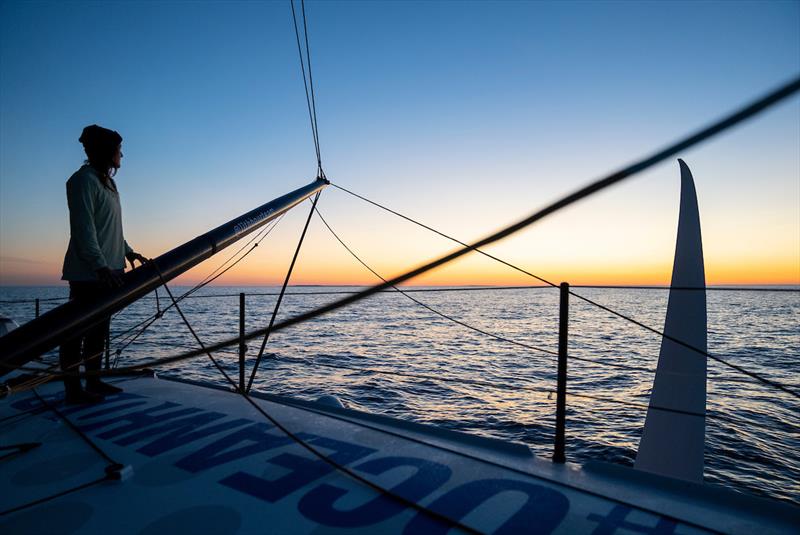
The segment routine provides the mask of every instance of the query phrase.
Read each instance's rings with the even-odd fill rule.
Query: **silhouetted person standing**
[[[95,125],[85,127],[79,140],[83,144],[87,157],[84,165],[69,178],[66,185],[70,224],[70,239],[64,262],[62,279],[69,281],[71,301],[94,301],[111,288],[121,286],[126,258],[134,266],[134,260],[147,261],[143,256],[135,252],[126,242],[123,235],[120,199],[113,177],[121,165],[122,154],[121,149],[122,137],[115,131]],[[60,366],[64,372],[79,372],[81,359],[88,372],[99,371],[110,322],[110,317],[77,336],[63,343],[60,349]],[[65,376],[65,399],[68,404],[101,402],[103,396],[121,392],[119,388],[101,381],[97,375],[88,375],[84,391],[79,376]]]

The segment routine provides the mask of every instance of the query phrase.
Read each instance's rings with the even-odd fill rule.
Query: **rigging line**
[[[266,227],[257,235],[249,241],[213,271],[194,287],[188,290],[183,294],[177,298],[177,303],[189,297],[195,292],[209,284],[224,274],[231,269],[247,256],[268,236],[281,220],[285,213],[279,216],[272,226]],[[158,313],[152,315],[120,334],[118,334],[111,338],[112,341],[124,336],[136,329],[143,324],[151,320],[158,319],[174,305],[170,304]],[[213,277],[211,276],[239,254],[253,242],[257,238],[259,238],[255,245],[254,245],[231,265]]]
[[[479,534],[480,532],[460,522],[417,503],[391,491],[377,484],[358,474],[324,454],[292,432],[251,399],[246,391],[238,393],[261,414],[297,444],[345,475],[367,486],[380,494],[387,496],[401,503],[452,527],[456,527],[466,532]],[[202,346],[202,342],[197,337],[187,319],[181,311],[168,287],[164,281],[156,264],[154,265],[168,294],[179,312],[183,321]],[[222,373],[225,378],[232,386],[234,390],[238,390],[237,385],[219,366],[212,357],[212,361]],[[304,235],[320,193],[318,192],[315,197],[303,234]],[[292,265],[296,259],[302,240],[302,236],[293,260]]]
[[[20,299],[4,300],[0,300],[0,304],[16,304],[35,303],[36,298],[31,299]],[[53,298],[39,298],[40,303],[56,301],[64,301],[68,300],[68,297],[55,297]]]
[[[615,285],[570,285],[571,288],[609,289],[636,290],[703,290],[709,292],[721,291],[744,292],[777,292],[800,293],[800,289],[786,288],[753,288],[731,287],[700,287],[656,286],[637,286]]]
[[[434,449],[451,453],[487,465],[504,469],[528,477],[532,476],[541,480],[541,478],[532,473],[510,465],[493,461],[481,455],[475,455],[463,450],[455,450],[436,442],[428,442],[423,439],[409,436],[399,433],[388,428],[362,421],[358,421],[358,426],[383,434],[396,437]],[[299,405],[289,404],[295,409],[324,416],[328,418],[353,424],[353,421],[344,416],[329,412],[322,409]],[[585,494],[592,495],[621,504],[634,505],[619,498],[611,498],[607,495],[602,495],[597,492],[578,487],[573,482],[572,484],[562,481],[557,484],[558,486],[571,489],[578,489]],[[634,506],[642,510],[654,513],[680,522],[688,523],[684,520],[674,519],[660,512],[639,505]],[[263,397],[261,399],[269,400],[269,398]]]
[[[640,403],[632,402],[588,394],[571,391],[565,392],[569,396],[590,399],[601,402],[626,406],[643,410],[649,410],[651,405]],[[735,423],[735,420],[727,416],[720,414],[711,414],[707,411],[701,414],[705,419],[724,421],[724,422]],[[698,414],[678,409],[672,409],[664,407],[656,407],[658,410],[680,414],[689,415],[698,415]],[[589,410],[599,410],[595,408],[589,408]]]
[[[155,316],[140,329],[140,331],[133,336],[128,339],[122,346],[115,349],[115,353],[117,354],[117,359],[120,354],[137,340],[158,318],[158,316]]]
[[[146,318],[122,333],[114,336],[111,340],[123,339],[124,346],[115,350],[115,368],[121,352],[129,346],[137,339],[157,320],[168,310],[178,304],[174,303],[167,306],[164,310],[157,313]],[[63,370],[59,373],[55,374],[41,374],[42,369],[30,368],[21,366],[14,369],[34,372],[38,374],[29,382],[19,387],[20,390],[29,389],[31,385],[35,386],[45,383],[58,377],[77,375],[80,372],[68,373],[68,370]],[[282,214],[275,223],[259,240],[254,246],[235,262],[210,280],[203,282],[205,286],[231,269],[249,254],[260,243],[264,240],[275,227],[284,214]],[[229,258],[228,261],[233,258],[245,249],[256,238],[253,238]],[[202,286],[198,285],[177,298],[178,303],[191,292]],[[134,330],[142,326],[139,332],[132,336],[129,336]],[[80,365],[87,359],[83,359],[76,364]],[[57,365],[50,366],[50,370],[57,367]]]
[[[776,388],[783,390],[791,394],[796,394],[790,390],[788,390],[778,383],[771,382],[752,372],[743,371],[744,369],[730,363],[725,360],[693,347],[661,332],[613,310],[571,291],[570,294],[654,333],[684,346],[700,354],[717,361],[758,380]],[[472,247],[461,241],[387,207],[364,197],[334,183],[330,183],[335,187],[371,204],[419,226],[468,248]],[[474,247],[475,251],[516,270],[543,282],[552,287],[558,287],[555,283],[549,281],[517,266]],[[585,285],[577,287],[592,288],[626,288],[628,287],[601,286],[594,286]],[[572,359],[593,362],[589,359],[585,359],[578,357],[571,357]],[[618,365],[607,363],[608,365],[622,368],[625,365]],[[698,290],[703,288],[684,288],[680,287],[679,290],[687,289]],[[645,289],[649,287],[632,287],[639,289]]]
[[[789,393],[799,398],[798,394],[788,389],[779,383],[764,378],[753,372],[744,371],[744,369],[721,358],[713,356],[706,351],[701,350],[665,334],[658,330],[641,323],[596,302],[580,295],[570,289],[570,294],[610,313],[620,318],[628,321],[662,337],[669,339],[691,350],[747,375],[761,382]],[[460,244],[465,247],[471,247],[461,241],[389,208],[355,193],[334,183],[330,183],[335,187],[371,204],[450,240]],[[483,251],[475,248],[476,252],[532,277],[553,287],[557,287],[557,285],[528,271]],[[604,288],[604,286],[577,286],[587,288]],[[679,290],[688,289],[702,289],[700,288],[687,288],[675,287]],[[577,360],[588,360],[573,357]],[[612,285],[607,288],[617,288]],[[637,287],[642,289],[648,287]]]
[[[578,201],[641,172],[662,161],[750,118],[800,90],[800,77],[788,83],[726,116],[722,119],[622,169],[592,183],[535,212],[527,217],[492,234],[465,248],[455,251],[394,278],[386,283],[376,285],[352,295],[327,304],[277,323],[272,330],[277,331],[309,320],[351,304],[445,264],[473,250],[505,238]],[[203,352],[194,351],[160,359],[130,367],[121,371],[134,370],[150,366],[169,363],[196,357]],[[213,350],[237,344],[241,340],[239,336],[214,344]],[[247,334],[244,338],[248,340],[264,334],[266,329],[258,329]],[[796,398],[800,395],[793,393]]]
[[[239,394],[275,426],[298,445],[305,449],[321,460],[343,474],[368,487],[380,494],[388,497],[404,505],[429,516],[433,519],[471,534],[480,534],[481,532],[456,520],[407,498],[381,486],[360,475],[321,452],[284,426],[255,402],[245,393]]]
[[[72,376],[80,376],[79,367],[93,358],[100,358],[105,350],[101,350],[89,356],[84,356],[80,359],[59,372],[51,373],[56,369],[61,367],[60,362],[55,362],[49,365],[45,368],[31,368],[23,366],[17,367],[16,370],[32,372],[33,375],[28,379],[8,389],[12,393],[17,393],[33,389],[59,377]],[[77,368],[79,371],[72,372],[70,371]]]
[[[110,338],[110,342],[115,342],[119,339],[124,339],[131,333],[149,321],[156,319],[158,317],[158,313],[155,313],[148,316],[134,325],[121,332],[114,335]]]
[[[296,262],[310,222],[319,198],[321,192],[317,192],[313,200],[311,209],[309,213],[292,259],[284,281],[283,285],[268,326],[263,338],[258,355],[252,369],[246,390],[246,393],[250,391],[259,366],[267,343],[285,292]]]
[[[506,385],[505,384],[466,378],[447,378],[440,375],[424,374],[409,372],[405,372],[401,370],[382,370],[377,368],[361,367],[351,367],[337,364],[317,362],[314,358],[311,365],[335,369],[351,370],[360,373],[371,373],[381,375],[394,375],[418,379],[430,380],[447,383],[451,383],[507,389],[522,390],[551,395],[555,393],[555,388],[536,387],[527,385],[516,386]],[[279,362],[287,362],[307,364],[309,359],[303,359],[291,357],[281,357],[275,360]]]
[[[663,338],[671,341],[694,352],[711,359],[769,386],[789,394],[800,399],[800,393],[796,392],[779,382],[766,378],[759,374],[748,370],[738,365],[693,346],[672,336],[666,334],[626,315],[611,309],[590,299],[575,293],[569,290],[570,294],[592,305],[608,312],[613,315],[632,323]]]
[[[621,400],[614,400],[614,399],[567,392],[568,397],[569,396],[591,399],[597,401],[626,406],[642,410],[649,409],[649,405]],[[710,409],[701,415],[710,421],[732,424],[739,424],[735,419],[720,412],[712,414]],[[593,413],[602,413],[608,415],[607,408],[596,406],[584,405],[576,408],[575,411],[585,411]],[[676,409],[669,409],[662,407],[657,409],[667,412],[686,415],[693,415],[697,416],[698,414]],[[748,425],[760,429],[767,429],[769,424],[762,424],[752,421],[747,421]]]
[[[576,361],[585,362],[597,366],[605,366],[622,369],[629,371],[636,371],[648,373],[655,373],[655,369],[612,362],[605,360],[601,360],[579,357],[569,354],[567,357],[569,362]]]
[[[294,0],[290,0],[292,14],[298,50],[306,97],[309,119],[311,124],[312,134],[318,166],[318,170],[321,169],[321,157],[318,138],[315,124],[316,125],[312,111],[312,106],[306,74],[304,58],[302,52],[295,8],[294,4]]]
[[[34,388],[32,391],[41,404],[45,406],[56,415],[85,442],[106,461],[111,465],[122,466],[122,465],[110,457],[107,453],[91,440],[92,439],[78,427],[65,415],[55,406],[46,401]]]
[[[790,288],[759,288],[737,287],[722,287],[708,286],[704,288],[660,286],[610,285],[585,285],[571,284],[570,288],[609,289],[632,290],[704,290],[710,292],[763,292],[786,293],[800,293],[800,289]],[[404,292],[443,292],[476,291],[530,290],[543,289],[552,289],[550,285],[522,285],[518,286],[485,286],[463,287],[419,288],[405,288]],[[357,292],[351,291],[310,291],[308,292],[287,292],[287,295],[318,295],[351,294]],[[185,296],[189,298],[213,298],[238,297],[238,294],[213,294],[215,295]],[[0,300],[0,304],[17,304],[32,303],[35,299],[26,299],[22,300]],[[278,293],[251,292],[246,295],[251,296],[265,296],[278,295]],[[154,297],[144,296],[141,300],[155,299]],[[65,300],[68,298],[54,298],[49,300]],[[386,291],[392,295],[395,291]]]
[[[439,311],[430,306],[407,294],[402,290],[395,286],[391,286],[395,291],[399,292],[416,304],[443,318],[460,325],[466,328],[495,339],[501,341],[528,349],[544,353],[555,356],[559,356],[557,352],[541,348],[506,338],[480,329]],[[363,261],[338,235],[331,227],[318,209],[314,209],[325,226],[339,243],[364,267],[383,282],[387,282],[385,278],[379,274]]]
[[[207,350],[206,347],[198,336],[181,309],[163,277],[162,273],[155,262],[152,263],[157,272],[163,286],[184,323],[200,346],[205,352],[214,365],[218,370],[229,382],[233,383],[233,381],[213,356],[210,350]]]
[[[313,125],[316,138],[318,166],[318,170],[319,176],[325,178],[325,175],[322,169],[321,156],[321,151],[319,137],[319,132],[317,118],[317,113],[315,103],[315,94],[313,80],[307,24],[307,19],[305,9],[305,0],[301,0],[301,8],[303,19],[304,36],[306,51],[306,59],[308,66],[309,83],[311,95],[311,103],[313,114]]]
[[[22,411],[18,412],[9,416],[0,419],[0,423],[4,423],[11,420],[16,418],[23,419],[36,415],[43,412],[47,411],[47,408],[41,405]]]
[[[550,396],[556,393],[555,388],[537,387],[529,384],[517,385],[462,378],[448,378],[440,375],[424,374],[399,370],[383,370],[376,368],[357,368],[336,364],[316,362],[315,358],[311,365],[336,369],[350,370],[360,373],[371,373],[379,375],[388,375],[430,380],[445,383],[481,386],[509,390],[533,392]],[[567,395],[577,397],[592,399],[598,401],[618,404],[641,409],[648,409],[649,405],[599,396],[567,391]],[[290,357],[279,357],[278,361],[307,364],[307,360]],[[725,420],[727,419],[716,415],[706,415],[710,418]]]
[[[427,225],[360,195],[343,187],[331,182],[331,185],[345,192],[366,202],[391,213],[414,224],[432,232],[438,235],[481,254],[493,260],[540,281],[551,287],[559,288],[559,285],[549,281],[513,264],[506,261],[437,230]]]
[[[88,360],[95,358],[100,358],[104,351],[102,350],[88,357],[84,357],[80,360],[59,371],[52,372],[61,365],[57,362],[43,369],[20,366],[15,370],[28,371],[34,373],[30,378],[9,388],[9,393],[13,393],[17,394],[25,391],[30,390],[54,380],[66,377],[75,377],[94,376],[98,373],[87,371],[82,375],[79,368]],[[113,369],[117,364],[121,350],[117,350],[116,352]],[[124,347],[126,347],[132,343],[144,330],[144,329],[134,337],[135,338]]]
[[[590,299],[584,297],[570,290],[570,294],[610,313],[620,318],[630,322],[664,338],[668,339],[685,347],[701,355],[718,362],[768,385],[800,398],[800,394],[789,389],[780,383],[767,379],[754,372],[747,371],[743,368],[733,364],[724,359],[712,355],[707,352],[683,342],[660,331],[613,310]],[[367,202],[385,210],[450,240],[460,244],[467,248],[471,247],[463,242],[441,232],[380,204],[355,193],[332,182],[333,186]],[[474,247],[475,251],[516,270],[539,280],[553,287],[557,287],[557,285],[521,268]],[[582,286],[591,288],[593,286]]]
[[[278,218],[264,226],[259,232],[221,264],[210,273],[199,283],[178,298],[178,302],[188,297],[209,284],[231,269],[253,251],[275,228],[287,212],[282,212]],[[253,243],[256,243],[231,265],[222,271],[218,272]]]
[[[103,477],[92,481],[40,499],[18,506],[5,510],[0,512],[0,516],[8,515],[52,500],[96,485],[109,480],[108,474]]]
[[[152,324],[163,316],[163,312],[157,312],[149,316],[144,320],[139,322],[131,328],[128,329],[119,335],[112,338],[111,340],[119,344],[123,344],[123,349],[129,345],[127,342],[133,337],[133,340],[137,338]],[[134,333],[135,329],[141,328],[138,333]]]
[[[446,292],[469,291],[486,291],[524,289],[552,289],[552,287],[540,285],[542,286],[521,286],[475,287],[429,288],[405,287],[403,291],[407,293],[433,293]],[[323,290],[321,291],[287,291],[286,295],[299,296],[310,295],[352,295],[358,293],[358,291],[333,290]],[[231,294],[207,294],[196,296],[187,296],[187,298],[222,298],[239,297],[238,293]],[[258,297],[263,296],[277,296],[280,292],[249,292],[245,295]],[[386,290],[378,293],[385,293],[391,295],[397,294],[394,290]]]
[[[79,360],[69,365],[67,368],[53,374],[52,371],[60,367],[60,362],[56,362],[44,369],[38,368],[19,367],[18,370],[29,371],[35,373],[31,378],[9,389],[13,393],[18,393],[28,390],[32,390],[39,386],[47,383],[60,377],[75,376],[80,377],[80,366],[94,358],[100,358],[104,352],[104,349],[101,350],[89,356],[84,356]]]
[[[230,270],[250,254],[263,240],[267,238],[285,216],[286,212],[282,212],[279,217],[269,224],[268,224],[255,236],[246,243],[225,261],[202,280],[202,281],[179,297],[178,302],[188,297],[209,284]],[[243,251],[255,241],[255,244],[230,265],[218,273],[219,270]]]

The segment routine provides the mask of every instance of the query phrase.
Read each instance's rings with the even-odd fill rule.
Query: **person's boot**
[[[104,399],[103,395],[96,393],[87,391],[82,388],[78,379],[77,381],[65,381],[65,402],[67,405],[90,404],[99,403],[103,401]]]
[[[122,392],[122,389],[113,385],[103,382],[97,378],[93,378],[91,379],[87,379],[86,384],[86,392],[102,396],[114,395]]]

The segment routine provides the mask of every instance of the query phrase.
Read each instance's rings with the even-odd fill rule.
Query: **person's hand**
[[[117,288],[123,285],[123,281],[121,276],[116,272],[107,267],[103,267],[96,270],[96,273],[99,280],[105,286],[109,288]]]
[[[149,262],[149,259],[138,253],[134,252],[129,252],[131,253],[126,254],[126,257],[131,266],[132,270],[135,266],[134,261],[137,260],[140,262],[140,265],[144,265],[145,263]]]

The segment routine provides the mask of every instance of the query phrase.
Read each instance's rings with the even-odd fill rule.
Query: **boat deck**
[[[0,401],[0,446],[36,442],[42,445],[26,452],[0,451],[0,530],[4,533],[337,533],[445,533],[460,526],[482,533],[699,533],[710,531],[733,533],[790,533],[800,525],[800,509],[704,485],[696,485],[602,463],[557,465],[534,457],[527,447],[311,402],[255,394],[251,396],[262,409],[307,444],[374,485],[359,482],[312,453],[273,424],[238,395],[220,388],[155,377],[122,378],[124,392],[96,405],[64,407],[60,382],[38,387],[38,394],[76,425],[110,459],[125,466],[121,480],[105,480],[84,487],[103,478],[109,461],[30,391]],[[11,513],[14,508],[66,492],[62,495]],[[398,500],[375,486],[403,499]]]

